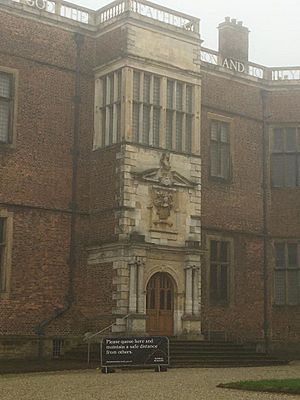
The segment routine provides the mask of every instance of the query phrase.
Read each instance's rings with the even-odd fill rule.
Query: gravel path
[[[225,399],[236,400],[254,400],[258,399],[287,400],[299,400],[300,396],[239,391],[217,388],[216,384],[240,380],[272,378],[300,378],[300,363],[288,366],[249,368],[213,369],[171,369],[164,373],[156,373],[152,370],[134,371],[118,371],[113,374],[102,374],[96,370],[72,371],[11,375],[0,375],[0,400],[112,400],[198,400],[221,400]]]

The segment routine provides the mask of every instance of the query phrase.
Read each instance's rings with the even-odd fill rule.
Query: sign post
[[[155,336],[149,337],[116,337],[104,338],[101,345],[101,360],[102,372],[107,373],[112,372],[112,368],[121,367],[145,367],[154,366],[157,372],[166,371],[169,361],[169,339],[166,337]]]

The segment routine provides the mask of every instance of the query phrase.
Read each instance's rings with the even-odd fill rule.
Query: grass
[[[234,382],[223,384],[218,385],[218,387],[230,389],[248,390],[253,391],[272,392],[294,394],[300,394],[300,377],[295,379],[280,379],[268,380],[248,381],[244,381]]]

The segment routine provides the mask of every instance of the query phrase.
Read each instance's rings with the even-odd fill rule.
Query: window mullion
[[[163,77],[161,80],[160,102],[161,106],[160,108],[161,112],[160,137],[160,147],[166,147],[166,141],[167,143],[166,136],[166,131],[167,111],[167,78]]]
[[[289,266],[288,253],[288,243],[285,243],[285,252],[284,250],[285,256],[285,283],[284,281],[285,287],[285,304],[289,304],[289,300],[288,287],[289,287],[288,282]]]
[[[219,121],[217,124],[217,148],[218,160],[218,164],[217,168],[218,170],[217,175],[220,177],[222,177],[222,172],[221,168],[222,164],[221,156],[222,158],[221,143],[221,125]]]
[[[182,147],[183,151],[188,151],[187,145],[186,134],[186,115],[187,111],[186,102],[186,84],[183,84],[182,95],[182,110],[183,114],[182,123]]]
[[[144,72],[141,72],[140,75],[140,81],[139,104],[139,124],[138,141],[139,143],[143,143],[143,106],[144,88]]]
[[[109,136],[110,128],[110,109],[109,105],[110,91],[110,79],[108,75],[105,79],[106,79],[106,97],[105,108],[106,112],[105,114],[106,118],[105,125],[105,144],[106,146],[110,144]]]
[[[100,79],[96,79],[95,82],[95,91],[94,122],[94,137],[93,148],[95,149],[102,146],[103,145],[102,134],[102,112],[103,98],[102,94],[103,88],[102,80]]]
[[[151,75],[150,82],[150,105],[149,103],[150,111],[150,118],[149,137],[149,144],[151,147],[154,143],[153,134],[153,107],[154,99],[153,101],[154,93],[154,77],[155,76]]]
[[[172,112],[172,144],[171,148],[172,150],[176,149],[176,139],[177,121],[177,111],[178,113],[176,106],[176,99],[177,83],[179,82],[175,81],[172,81],[174,82],[173,87],[173,93]]]
[[[117,107],[118,93],[118,76],[117,72],[115,72],[112,74],[112,78],[114,82],[113,89],[114,89],[113,94],[113,120],[112,139],[112,143],[116,143],[117,141],[117,137],[118,131],[117,133],[118,121],[118,111]]]

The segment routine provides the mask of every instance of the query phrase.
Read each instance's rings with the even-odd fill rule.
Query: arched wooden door
[[[156,273],[151,278],[147,286],[147,300],[146,304],[147,314],[147,320],[146,325],[147,333],[151,335],[155,335],[172,336],[174,331],[173,327],[174,315],[174,286],[170,275],[166,273]]]

